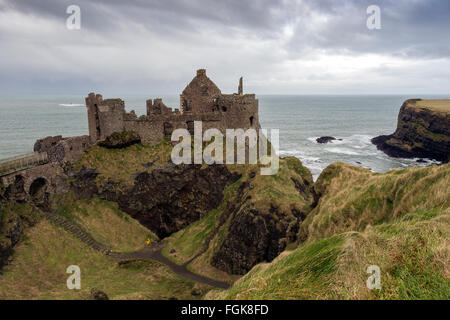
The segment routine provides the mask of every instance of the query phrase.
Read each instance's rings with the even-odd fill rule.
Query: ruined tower
[[[243,93],[243,77],[240,77],[239,81],[238,90],[238,95],[242,95]]]
[[[182,113],[188,112],[199,113],[205,113],[214,111],[215,101],[216,99],[221,93],[220,89],[206,76],[206,69],[199,69],[196,76],[185,88],[180,96],[180,106]]]
[[[123,130],[123,116],[125,112],[125,105],[123,100],[119,99],[109,99],[103,100],[103,95],[91,93],[85,98],[88,115],[89,134],[91,142],[93,143],[99,140],[103,140],[114,132]]]

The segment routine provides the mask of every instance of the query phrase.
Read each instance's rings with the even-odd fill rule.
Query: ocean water
[[[390,158],[371,144],[370,139],[378,135],[391,133],[395,130],[398,112],[403,101],[413,97],[398,95],[377,95],[371,96],[355,95],[341,96],[321,95],[302,96],[294,95],[258,95],[260,110],[260,122],[263,128],[280,130],[280,155],[298,157],[311,171],[315,179],[328,164],[338,161],[363,166],[377,172],[384,172],[390,169],[429,164],[416,163],[416,159]],[[33,151],[33,146],[36,139],[52,135],[74,136],[88,134],[87,115],[83,96],[22,96],[20,97],[0,97],[0,159]],[[145,100],[153,96],[119,96],[125,100],[127,111],[135,110],[138,115],[145,114]],[[162,97],[167,106],[178,108],[179,99],[177,95]],[[333,136],[340,139],[326,144],[317,144],[315,139],[321,136]],[[450,96],[434,95],[417,95],[422,98],[450,98]]]

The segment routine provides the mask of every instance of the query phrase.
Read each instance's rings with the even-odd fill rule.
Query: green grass
[[[221,299],[321,299],[323,292],[328,289],[328,285],[332,280],[331,274],[337,269],[336,265],[340,247],[343,242],[343,236],[336,236],[331,238],[326,239],[306,245],[290,253],[286,252],[277,258],[270,264],[262,264],[255,267],[232,287],[220,296]]]
[[[195,283],[175,275],[169,268],[155,261],[140,261],[120,266],[117,261],[110,257],[102,255],[86,246],[68,232],[44,219],[34,227],[27,230],[27,238],[22,240],[15,250],[12,263],[4,268],[0,278],[0,299],[90,299],[90,289],[95,288],[103,291],[112,299],[166,299],[173,297],[180,299],[193,299],[191,291]],[[71,265],[78,265],[81,269],[81,290],[69,290],[66,286],[67,277],[66,268]],[[199,286],[205,291],[210,288]]]
[[[409,215],[394,220],[369,229],[361,233],[351,231],[320,240],[312,241],[301,245],[293,251],[286,251],[269,264],[261,264],[256,266],[230,289],[224,292],[212,291],[205,297],[217,299],[450,299],[449,256],[450,240],[450,212],[419,211],[411,214],[415,217],[412,221]],[[376,264],[381,268],[381,290],[369,290],[366,285],[366,281],[369,276],[366,272],[367,266]]]
[[[400,170],[393,170],[383,174],[378,174],[342,163],[335,163],[324,170],[313,187],[321,196],[317,207],[311,211],[300,229],[300,238],[305,239],[316,240],[346,231],[363,231],[366,226],[379,224],[418,210],[442,210],[448,208],[450,204],[449,197],[450,164],[420,168],[411,168]]]
[[[127,186],[133,184],[133,176],[138,173],[146,171],[149,172],[155,167],[166,166],[170,158],[170,152],[172,148],[169,142],[165,141],[153,146],[149,146],[141,144],[137,144],[121,149],[109,149],[98,146],[91,147],[83,156],[81,160],[74,165],[74,170],[79,171],[84,166],[88,168],[95,168],[101,173],[97,178],[99,184],[109,179],[118,182],[120,182]],[[153,166],[145,169],[144,165],[153,162]]]
[[[98,241],[111,247],[113,251],[120,252],[128,252],[135,251],[144,248],[146,239],[156,240],[159,238],[153,233],[127,214],[119,210],[117,203],[100,199],[97,197],[87,200],[76,200],[74,196],[70,193],[63,196],[57,196],[54,200],[55,213],[61,215],[80,227]]]

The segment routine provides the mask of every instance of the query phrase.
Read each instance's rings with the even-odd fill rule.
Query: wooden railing
[[[41,153],[37,152],[33,152],[35,153],[30,153],[0,160],[0,176],[7,175],[19,171],[34,167],[40,165],[45,164],[49,162],[47,153],[45,152]]]

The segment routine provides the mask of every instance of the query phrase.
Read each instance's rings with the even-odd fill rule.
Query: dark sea
[[[316,178],[328,164],[338,161],[363,166],[377,172],[384,172],[391,169],[430,164],[432,161],[418,164],[415,159],[402,159],[390,158],[371,144],[370,139],[375,136],[394,132],[400,107],[403,101],[409,98],[424,98],[449,99],[450,95],[419,95],[415,97],[398,95],[341,95],[337,96],[325,95],[258,95],[260,111],[260,122],[263,128],[280,130],[280,155],[288,155],[297,157],[308,167]],[[87,114],[83,96],[23,96],[19,97],[0,97],[0,159],[31,152],[36,139],[53,135],[73,136],[88,134]],[[156,96],[119,96],[125,100],[127,111],[135,110],[138,116],[145,113],[145,100]],[[161,96],[166,105],[175,108],[179,107],[179,96]],[[314,140],[321,136],[332,136],[340,139],[327,144],[319,144]]]

